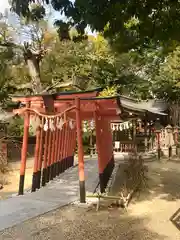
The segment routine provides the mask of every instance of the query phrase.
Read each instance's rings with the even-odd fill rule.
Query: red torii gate
[[[113,146],[112,140],[111,125],[110,127],[111,120],[119,119],[120,111],[119,97],[112,97],[102,98],[98,97],[98,90],[85,92],[64,93],[49,95],[45,95],[27,96],[23,97],[19,96],[13,98],[13,102],[21,102],[23,106],[22,108],[14,110],[15,113],[24,116],[24,131],[21,158],[20,178],[19,187],[19,195],[22,195],[24,191],[24,182],[26,166],[27,150],[29,126],[30,122],[30,117],[34,117],[38,119],[38,123],[36,133],[36,142],[34,158],[34,164],[32,184],[32,192],[33,192],[42,185],[43,186],[49,181],[73,165],[74,161],[74,152],[76,145],[76,140],[77,138],[78,152],[79,178],[80,190],[80,201],[85,203],[85,186],[84,163],[84,158],[82,138],[82,121],[94,119],[95,121],[96,133],[96,143],[98,155],[98,162],[100,185],[101,192],[104,192],[108,181],[114,167]]]

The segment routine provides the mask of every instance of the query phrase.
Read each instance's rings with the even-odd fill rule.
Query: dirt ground
[[[180,240],[180,231],[174,226],[170,220],[170,218],[180,207],[180,163],[175,163],[171,162],[165,163],[155,163],[148,163],[149,169],[149,189],[145,192],[137,199],[130,204],[127,213],[125,210],[116,208],[101,208],[98,212],[93,208],[81,207],[70,205],[30,220],[0,233],[0,240],[17,239],[26,240],[31,239],[44,240],[48,239],[57,240],[97,240],[101,239],[106,240],[174,240]],[[118,188],[121,172],[121,168],[119,169],[113,188]]]
[[[19,183],[20,166],[20,162],[17,162],[9,164],[8,169],[9,170],[6,174],[0,175],[0,181],[4,182],[3,185],[3,189],[0,190],[0,200],[3,199],[5,199],[12,196],[13,194],[17,194],[18,193]],[[24,189],[26,190],[30,189],[32,182],[33,164],[33,163],[32,159],[29,159],[27,163],[27,167],[25,177],[25,182]]]

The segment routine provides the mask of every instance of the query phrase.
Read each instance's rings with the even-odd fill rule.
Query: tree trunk
[[[24,43],[24,59],[27,65],[29,70],[29,74],[31,78],[31,80],[32,90],[34,94],[38,94],[42,93],[43,90],[41,82],[40,71],[40,61],[42,58],[42,53],[41,51],[33,52],[30,47],[28,43]]]
[[[176,103],[172,104],[171,103],[170,109],[170,113],[171,123],[176,126],[176,125],[179,126],[180,126],[180,104]]]
[[[32,55],[32,57],[27,59],[27,64],[29,71],[29,75],[31,76],[32,82],[31,80],[32,85],[32,89],[34,94],[37,94],[42,93],[42,87],[40,75],[40,69],[39,62],[36,58],[36,57]]]

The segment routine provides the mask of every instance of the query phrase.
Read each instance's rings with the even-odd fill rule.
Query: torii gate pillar
[[[78,98],[75,99],[76,109],[76,117],[77,135],[78,153],[78,159],[79,173],[79,177],[80,195],[80,201],[81,203],[85,203],[86,201],[85,186],[85,182],[84,165],[84,153],[83,149],[82,132],[82,121],[80,111],[80,99]]]

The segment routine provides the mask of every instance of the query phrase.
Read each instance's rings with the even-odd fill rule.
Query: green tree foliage
[[[112,97],[118,95],[118,90],[117,86],[110,86],[112,87],[108,87],[104,89],[100,92],[99,97]]]
[[[133,1],[113,1],[103,0],[99,1],[89,0],[85,1],[79,0],[72,1],[66,0],[37,1],[42,5],[35,5],[33,0],[21,1],[23,0],[12,0],[12,7],[17,13],[37,22],[44,17],[45,3],[51,3],[54,9],[63,12],[67,17],[66,22],[59,20],[55,22],[58,31],[59,41],[56,39],[55,43],[50,42],[51,48],[49,52],[44,55],[40,64],[41,76],[41,80],[45,87],[55,86],[60,82],[66,82],[71,81],[76,83],[83,89],[98,86],[112,85],[116,84],[120,85],[120,92],[142,99],[157,97],[162,97],[171,98],[171,92],[168,86],[176,92],[178,92],[177,82],[171,80],[168,75],[168,71],[164,71],[165,60],[168,53],[177,49],[179,38],[179,5],[178,1]],[[100,32],[109,40],[118,52],[112,52],[106,40],[100,34],[97,39],[84,40],[77,38],[81,35],[84,35],[84,29],[87,25]],[[73,25],[76,32],[74,36],[70,36],[69,31]],[[119,55],[119,51],[125,51],[127,52]],[[176,98],[176,94],[172,94]],[[166,47],[164,52],[164,45]]]
[[[126,82],[121,82],[122,76],[127,75],[127,71],[131,61],[128,55],[121,55],[120,57],[111,51],[110,47],[107,42],[100,34],[97,38],[89,38],[88,40],[84,40],[80,42],[75,42],[70,40],[66,41],[60,41],[57,39],[55,43],[52,45],[51,50],[43,59],[41,67],[42,77],[44,84],[52,86],[58,86],[58,83],[72,81],[72,83],[78,87],[83,90],[101,86],[102,87],[112,84],[118,80],[120,80],[120,84],[125,84]]]
[[[145,99],[150,96],[151,75],[150,70],[153,74],[155,68],[160,61],[156,59],[158,54],[154,51],[144,51],[141,55],[136,51],[120,54],[112,51],[107,41],[100,34],[96,37],[89,37],[87,40],[75,41],[73,39],[79,35],[77,29],[72,29],[69,33],[70,39],[62,40],[53,30],[49,31],[45,22],[43,21],[40,29],[39,26],[39,21],[37,26],[31,24],[31,33],[32,43],[26,49],[22,48],[22,45],[12,44],[3,46],[3,49],[7,51],[12,51],[11,60],[5,65],[11,68],[5,76],[11,75],[9,81],[5,81],[11,86],[15,88],[16,93],[25,94],[30,94],[36,92],[32,87],[32,77],[30,73],[29,65],[24,62],[25,56],[29,48],[34,55],[41,58],[38,63],[40,75],[41,84],[43,89],[47,90],[60,91],[58,87],[60,83],[66,83],[70,82],[81,90],[90,89],[97,87],[104,87],[114,85],[119,85],[120,92],[126,94]],[[6,39],[6,43],[11,43],[10,39]],[[7,25],[7,33],[9,29]],[[3,63],[5,63],[4,58],[3,59]]]
[[[180,35],[179,31],[180,23],[180,4],[179,0],[169,1],[165,0],[157,1],[148,1],[144,0],[140,1],[133,0],[127,1],[122,1],[116,0],[112,1],[106,0],[98,0],[100,1],[92,0],[77,0],[73,1],[69,0],[46,0],[41,3],[51,3],[54,9],[64,13],[71,25],[78,25],[82,32],[85,26],[89,25],[94,31],[94,29],[100,32],[104,32],[104,35],[110,38],[111,43],[116,45],[120,51],[126,51],[130,49],[134,49],[140,47],[149,46],[149,44],[157,44],[159,45],[164,44],[166,45],[173,40],[180,41]],[[19,14],[23,14],[24,16],[28,16],[30,11],[30,3],[34,3],[34,0],[12,0],[13,9]]]
[[[12,8],[14,9],[16,13],[20,15],[21,14],[25,17],[27,21],[38,21],[44,18],[45,14],[45,8],[37,2],[37,4],[35,0],[22,1],[16,0],[18,1],[10,0],[11,5],[12,3]],[[44,2],[43,0],[42,3]]]
[[[166,99],[171,102],[179,102],[180,98],[180,46],[178,46],[175,50],[166,57],[164,61],[160,66],[158,73],[154,78],[153,81],[152,90],[157,97]]]
[[[127,55],[131,57],[131,64],[129,68],[128,67],[128,72],[132,74],[125,77],[125,87],[123,91],[124,92],[129,91],[126,93],[130,93],[130,95],[138,99],[142,99],[145,100],[149,98],[154,98],[154,87],[155,79],[159,72],[159,69],[161,65],[164,61],[166,57],[167,53],[165,53],[162,47],[153,48],[151,45],[147,50],[147,48],[141,49],[141,51],[135,50],[137,51],[130,51]]]
[[[4,101],[8,96],[8,92],[6,91],[10,90],[9,87],[10,87],[9,84],[8,84],[11,79],[11,77],[9,73],[9,68],[8,64],[9,60],[9,50],[5,48],[0,48],[0,102]]]
[[[0,104],[4,104],[7,99],[9,94],[13,92],[13,88],[10,83],[10,82],[12,78],[10,71],[11,73],[12,58],[13,60],[14,55],[13,46],[12,48],[11,44],[7,45],[7,40],[10,44],[11,43],[11,39],[8,31],[6,23],[3,22],[1,18],[0,20]]]
[[[30,30],[33,31],[27,36],[31,35],[32,43],[25,48],[21,45],[15,44],[8,37],[3,44],[3,51],[13,52],[8,56],[12,59],[6,59],[8,60],[6,66],[10,69],[3,75],[6,77],[10,75],[10,79],[6,81],[14,90],[18,94],[30,94],[35,92],[32,86],[32,77],[30,73],[29,65],[26,61],[31,60],[26,55],[31,53],[35,56],[41,58],[38,64],[41,79],[40,80],[43,89],[48,90],[58,91],[58,87],[59,83],[67,83],[70,81],[80,89],[84,90],[96,87],[110,85],[115,82],[123,86],[127,84],[127,79],[135,79],[133,75],[133,70],[134,66],[130,54],[123,54],[119,55],[112,51],[107,41],[100,35],[96,37],[89,37],[88,39],[79,41],[74,41],[75,37],[78,37],[78,32],[76,29],[72,29],[69,33],[70,39],[63,41],[61,40],[54,30],[48,30],[44,21],[42,21],[41,28],[39,26],[39,21],[37,26],[31,24]],[[11,32],[9,26],[6,24],[6,30],[10,37],[13,36],[13,32]],[[6,63],[3,56],[2,55],[3,63]],[[20,25],[23,31],[24,25]],[[40,56],[44,53],[45,52],[44,56]],[[23,61],[25,57],[26,62]]]
[[[42,78],[47,87],[50,86],[57,86],[58,89],[58,84],[64,82],[71,82],[76,85],[83,89],[89,86],[86,85],[90,82],[90,75],[91,66],[87,64],[89,63],[87,56],[88,52],[86,48],[87,44],[86,42],[76,43],[70,40],[61,42],[57,39],[56,43],[53,46],[50,52],[44,58],[41,66]]]
[[[119,92],[126,94],[136,96],[145,99],[149,96],[149,77],[145,76],[147,74],[139,74],[142,70],[144,66],[143,63],[139,64],[140,60],[137,60],[135,53],[118,54],[112,51],[107,41],[100,35],[95,38],[90,36],[88,40],[84,40],[80,42],[75,42],[70,40],[66,41],[61,41],[57,39],[51,47],[51,49],[44,58],[41,65],[41,72],[42,82],[46,87],[51,86],[54,91],[58,91],[58,86],[61,86],[61,83],[68,83],[70,82],[75,86],[82,90],[95,88],[96,87],[104,87],[114,85],[118,85]],[[153,65],[149,63],[149,68]]]
[[[63,64],[64,58],[58,57],[59,64],[63,66],[61,70],[61,75],[55,76],[51,79],[54,81],[54,77],[62,80],[67,79],[77,79],[85,84],[83,88],[87,87],[86,82],[89,81],[90,86],[94,86],[94,81],[99,86],[105,86],[111,82],[121,85],[121,92],[142,99],[146,99],[153,96],[152,87],[152,79],[154,79],[158,71],[160,62],[163,62],[165,55],[170,51],[178,44],[179,36],[176,32],[179,25],[178,21],[173,14],[178,13],[178,6],[176,1],[172,2],[163,1],[159,2],[155,1],[152,3],[145,1],[138,2],[133,0],[128,2],[124,1],[107,1],[109,0],[93,1],[88,0],[86,1],[53,0],[49,1],[42,1],[41,3],[51,3],[54,9],[62,12],[67,16],[66,23],[59,19],[55,22],[60,40],[64,40],[68,41],[73,39],[69,34],[69,29],[74,25],[77,32],[73,40],[78,40],[80,36],[84,35],[84,28],[88,25],[94,30],[100,31],[106,37],[117,52],[127,52],[120,55],[110,50],[108,43],[103,40],[98,39],[98,44],[93,44],[93,47],[89,48],[91,52],[83,51],[80,45],[83,46],[84,42],[79,44],[75,51],[84,58],[84,63],[77,57],[70,54],[76,62],[75,67],[70,63]],[[13,9],[19,14],[27,17],[27,12],[31,12],[31,4],[35,1],[30,0],[23,3],[19,0],[13,0]],[[44,66],[50,62],[54,61],[51,53],[47,58],[42,65],[44,70]],[[45,75],[47,79],[53,71],[48,71]],[[166,46],[166,52],[163,53],[163,46]],[[64,42],[64,46],[70,44]],[[77,65],[81,67],[79,72]],[[54,75],[57,75],[57,67]],[[76,50],[81,49],[80,53]],[[63,69],[65,69],[65,75]],[[42,4],[41,7],[45,6]]]
[[[26,83],[27,83],[26,73],[25,68],[22,61],[23,60],[23,56],[21,50],[21,46],[19,46],[13,43],[13,37],[11,29],[6,22],[4,18],[3,17],[0,21],[0,89],[1,87],[0,96],[0,101],[1,103],[5,102],[9,97],[10,99],[10,94],[12,94],[18,90],[18,88],[22,94],[21,84]]]
[[[23,137],[24,131],[24,119],[21,117],[17,116],[17,117],[10,119],[9,123],[7,127],[7,133],[8,137],[14,137],[19,136]],[[33,136],[35,135],[33,129],[32,125],[30,125],[29,132],[29,136]]]

